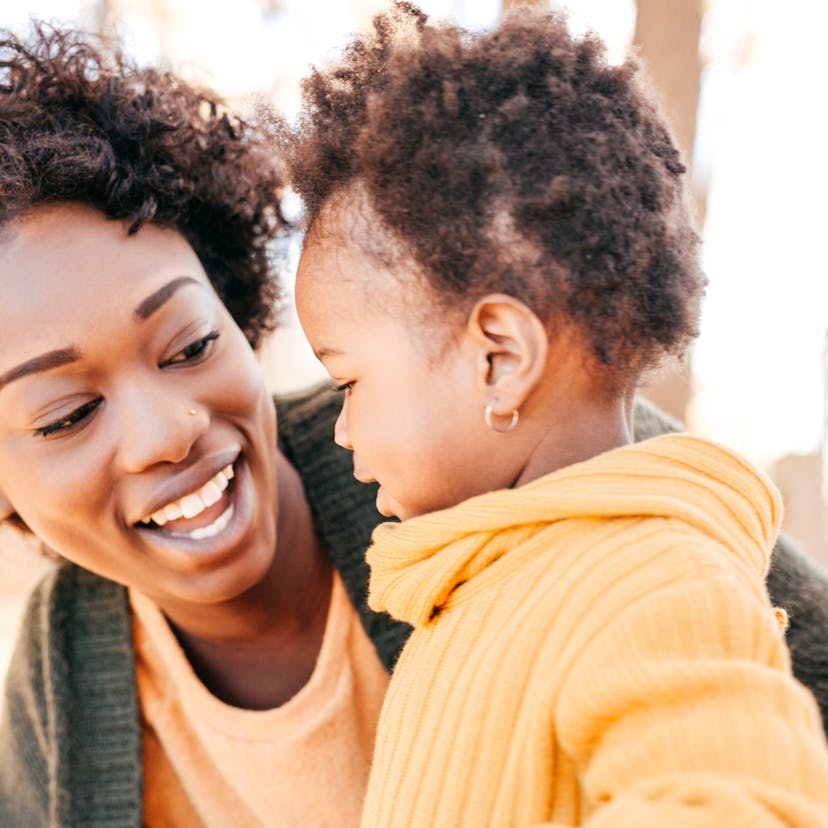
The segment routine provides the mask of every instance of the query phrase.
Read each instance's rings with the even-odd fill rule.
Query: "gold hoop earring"
[[[498,427],[492,420],[495,401],[493,400],[486,405],[484,412],[484,420],[487,426],[498,433],[507,433],[515,428],[519,419],[519,412],[516,408],[512,410],[510,422],[504,427]]]

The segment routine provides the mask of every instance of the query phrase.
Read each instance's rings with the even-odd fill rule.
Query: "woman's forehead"
[[[32,284],[60,292],[62,285],[69,296],[74,291],[107,283],[117,284],[119,280],[125,290],[165,266],[202,270],[196,255],[187,241],[175,230],[146,225],[130,236],[127,222],[108,218],[98,211],[86,205],[67,203],[37,206],[6,225],[0,235],[0,291],[8,299],[18,294],[33,296]],[[100,293],[97,304],[106,304],[113,296]],[[49,303],[49,295],[39,297],[44,303]]]
[[[180,234],[150,225],[129,236],[124,222],[110,220],[91,208],[78,205],[48,205],[30,212],[10,224],[0,238],[0,329],[5,331],[1,364],[17,358],[26,358],[33,349],[75,340],[106,320],[117,318],[128,323],[143,300],[174,279],[185,278],[210,285],[197,256]]]

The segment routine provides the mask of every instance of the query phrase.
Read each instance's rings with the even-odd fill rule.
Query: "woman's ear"
[[[468,317],[467,329],[476,347],[480,377],[485,385],[495,414],[508,416],[524,404],[544,375],[549,347],[547,331],[538,316],[524,303],[506,294],[490,294],[478,301]]]

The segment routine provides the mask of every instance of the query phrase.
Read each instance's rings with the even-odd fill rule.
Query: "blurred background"
[[[782,490],[786,508],[785,528],[812,557],[828,565],[827,383],[828,267],[823,253],[828,185],[826,76],[820,54],[828,24],[828,5],[810,0],[668,0],[544,0],[531,5],[566,9],[574,31],[595,30],[604,38],[615,61],[632,48],[643,61],[692,170],[693,193],[703,235],[704,266],[710,281],[699,340],[685,363],[666,367],[643,392],[695,431],[730,444],[769,472]],[[0,26],[24,33],[32,18],[71,23],[118,38],[139,63],[163,64],[188,78],[211,86],[244,115],[265,99],[292,118],[297,112],[300,81],[312,63],[325,63],[352,33],[368,26],[372,14],[389,4],[380,0],[233,0],[232,4],[175,0],[0,0]],[[0,677],[4,670],[27,591],[48,563],[7,528],[0,526]],[[288,390],[312,383],[324,375],[305,344],[288,303],[282,328],[263,349],[264,365],[273,390]],[[490,28],[513,3],[508,0],[420,0],[419,5],[434,18],[449,18],[469,28]]]

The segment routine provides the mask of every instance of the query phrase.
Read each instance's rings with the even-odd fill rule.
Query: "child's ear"
[[[519,410],[544,375],[549,347],[547,331],[538,316],[524,303],[506,294],[490,294],[479,300],[471,311],[467,324],[468,332],[476,346],[479,374],[495,407],[495,413],[508,415],[514,410]]]

